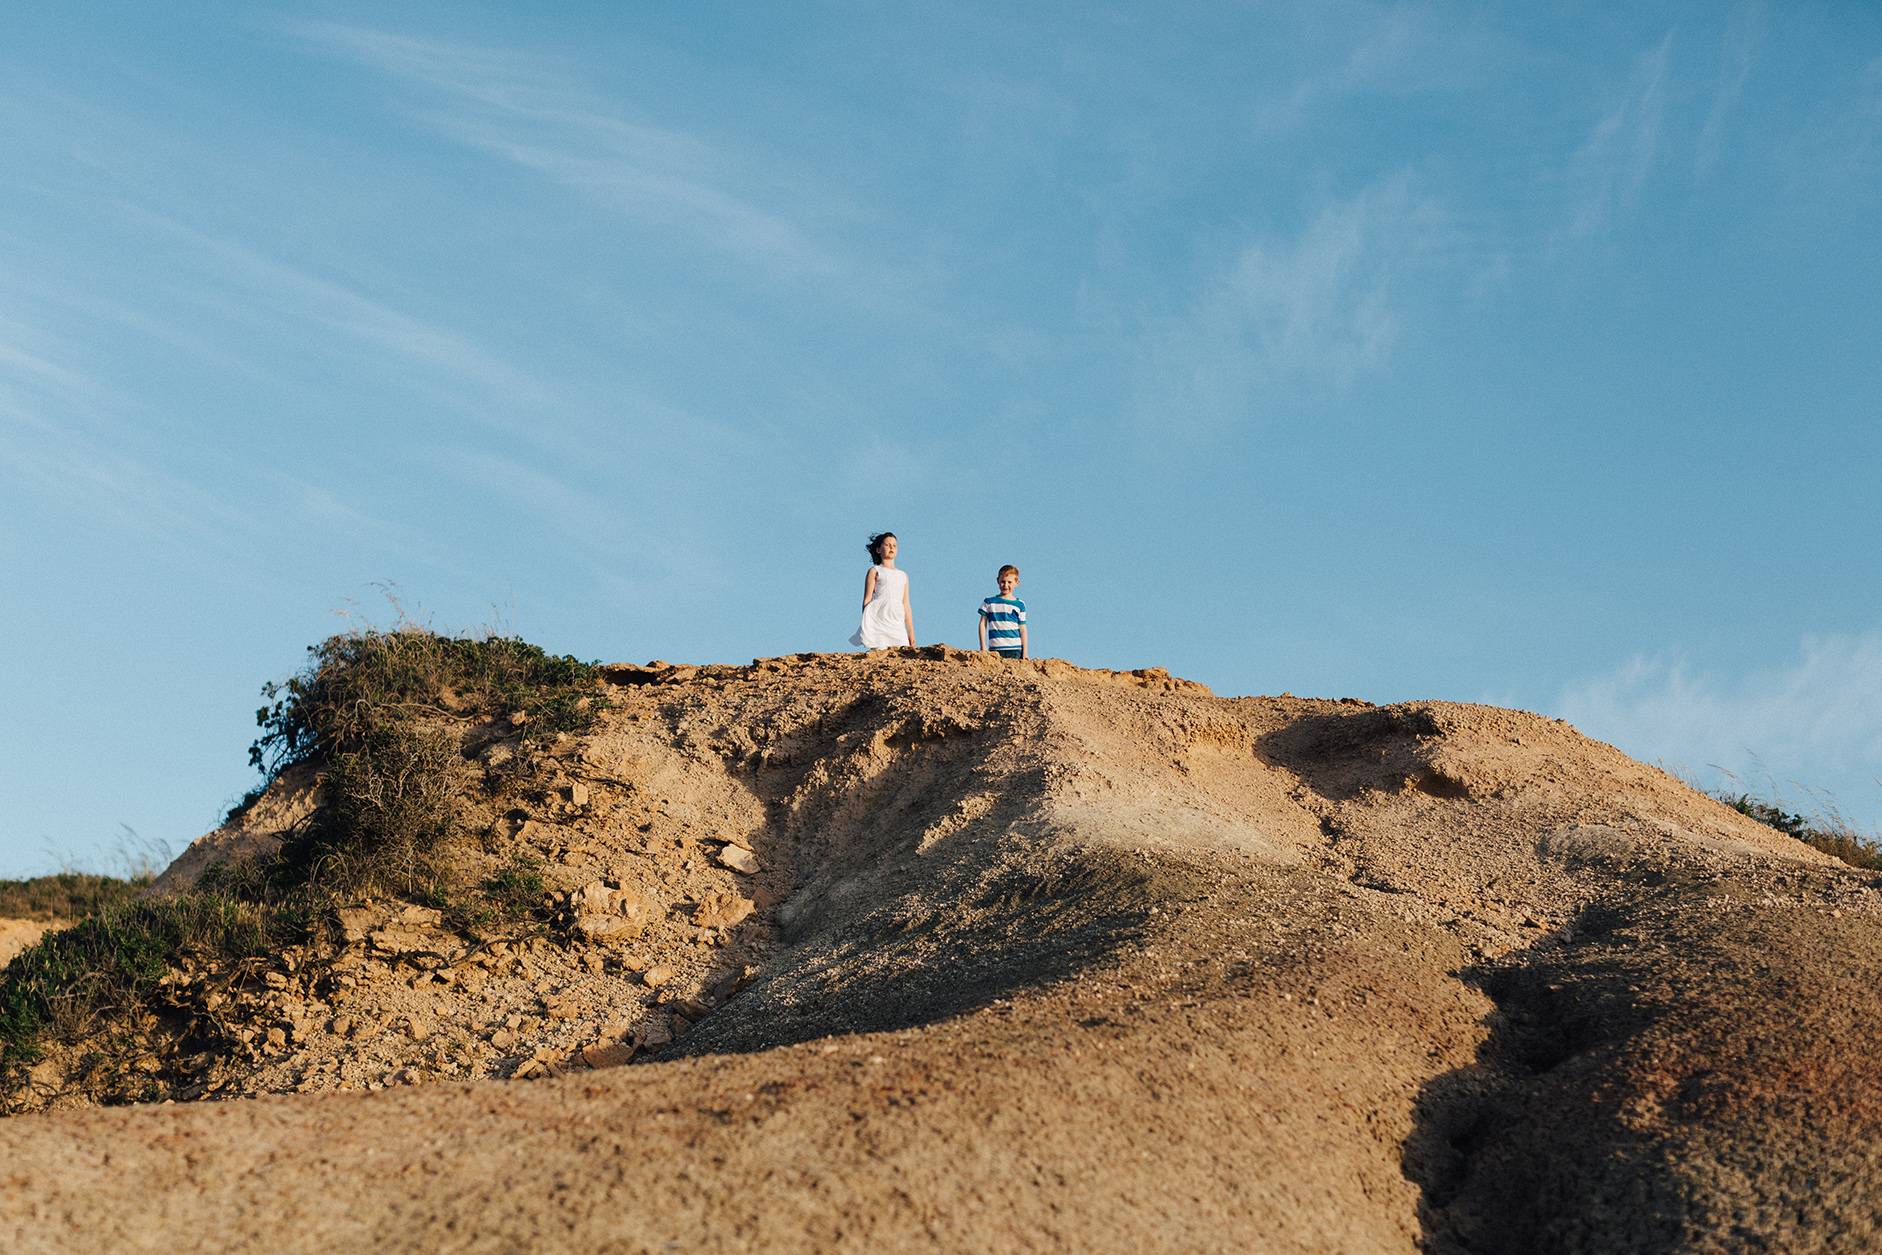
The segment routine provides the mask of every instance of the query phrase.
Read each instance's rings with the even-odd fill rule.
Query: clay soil
[[[1836,1252],[1882,1249],[1881,899],[1875,876],[1845,867],[1550,719],[1475,705],[1220,697],[1159,671],[1113,673],[936,648],[760,660],[747,667],[612,667],[602,725],[533,753],[497,728],[462,726],[466,883],[529,856],[557,898],[554,924],[476,933],[397,901],[351,904],[321,940],[250,973],[174,973],[175,1024],[216,1015],[238,1045],[206,1060],[166,1048],[161,1024],[142,1037],[151,1103],[104,1107],[73,1059],[52,1059],[14,1089],[0,1135],[0,1245],[11,1251],[661,1251]],[[316,801],[313,777],[284,777],[269,798],[180,858],[166,885],[182,889],[216,856],[259,847]]]

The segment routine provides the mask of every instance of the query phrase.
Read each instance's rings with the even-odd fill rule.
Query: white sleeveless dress
[[[908,642],[908,631],[903,609],[904,596],[908,585],[908,576],[903,570],[875,566],[876,580],[870,601],[864,606],[859,630],[849,639],[849,643],[867,649],[906,646]]]

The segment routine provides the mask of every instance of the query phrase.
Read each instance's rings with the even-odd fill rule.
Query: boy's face
[[[1006,572],[1000,574],[997,578],[997,585],[1002,596],[1010,596],[1020,583],[1017,574]]]

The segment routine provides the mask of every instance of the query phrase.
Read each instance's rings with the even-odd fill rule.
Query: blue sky
[[[1882,11],[1871,4],[871,4],[379,3],[15,6],[0,19],[0,567],[12,604],[0,643],[0,876],[106,862],[124,826],[180,849],[246,788],[257,691],[353,614],[384,623],[383,584],[439,628],[499,627],[584,659],[722,661],[847,646],[873,529],[899,533],[921,640],[967,643],[998,564],[1019,564],[1037,650],[1092,666],[1164,665],[1224,692],[1483,700],[1559,714],[1643,759],[1745,770],[1832,791],[1866,828],[1882,814],[1882,602],[1874,490],[1882,438]]]

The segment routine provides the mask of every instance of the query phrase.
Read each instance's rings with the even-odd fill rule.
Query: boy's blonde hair
[[[1017,579],[1019,575],[1019,571],[1016,566],[1009,564],[1001,567],[996,574],[996,581],[1000,578],[1010,573]]]

